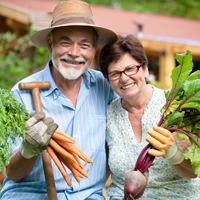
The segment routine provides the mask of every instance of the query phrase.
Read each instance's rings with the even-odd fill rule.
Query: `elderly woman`
[[[149,169],[149,174],[148,183],[145,191],[142,197],[150,199],[172,200],[195,200],[200,199],[200,181],[194,174],[190,164],[188,160],[184,160],[182,152],[189,146],[183,140],[179,140],[174,133],[169,133],[173,140],[169,143],[169,139],[164,136],[159,128],[151,128],[157,124],[160,118],[160,111],[166,101],[164,91],[146,83],[145,79],[148,77],[148,61],[141,42],[131,35],[119,39],[113,43],[104,47],[100,54],[100,60],[101,71],[108,80],[112,88],[120,97],[113,101],[108,108],[107,113],[107,134],[106,138],[109,151],[108,162],[111,173],[112,182],[107,191],[110,200],[121,200],[124,195],[124,182],[126,173],[134,168],[137,159],[139,154],[149,141],[155,147],[155,140],[160,143],[161,148],[148,153],[156,157],[153,164]],[[156,135],[160,134],[158,139]],[[166,147],[162,149],[162,145]],[[147,132],[150,134],[147,137]],[[177,142],[171,142],[175,140]]]

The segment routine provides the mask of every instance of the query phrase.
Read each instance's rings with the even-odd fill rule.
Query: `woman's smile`
[[[125,90],[132,88],[134,85],[135,87],[135,82],[133,83],[127,84],[120,87],[120,89]]]

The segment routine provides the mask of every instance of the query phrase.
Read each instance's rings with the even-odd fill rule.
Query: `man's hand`
[[[155,149],[151,149],[147,152],[151,155],[156,157],[161,156],[165,157],[168,161],[170,164],[175,165],[182,163],[184,159],[182,152],[175,141],[174,137],[171,132],[164,128],[156,126],[154,126],[153,129],[150,129],[147,131],[150,136],[147,136],[146,139]]]
[[[58,126],[56,123],[54,123],[53,119],[49,117],[46,117],[44,112],[32,112],[31,115],[32,116],[26,123],[26,133],[25,138],[22,144],[21,149],[21,153],[23,157],[29,159],[40,154],[43,150],[45,150],[48,144],[52,134],[54,133]]]

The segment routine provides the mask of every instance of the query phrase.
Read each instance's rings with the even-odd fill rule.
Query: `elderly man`
[[[44,81],[50,81],[50,89],[41,90],[40,93],[43,111],[46,115],[51,116],[58,125],[58,129],[73,137],[76,141],[76,145],[93,161],[93,165],[87,168],[88,178],[81,179],[80,185],[78,184],[70,171],[68,173],[73,187],[69,187],[66,183],[60,172],[52,161],[52,165],[58,200],[77,200],[92,199],[99,200],[104,199],[102,193],[102,189],[105,183],[106,175],[105,132],[105,123],[107,105],[115,96],[110,87],[100,72],[89,69],[93,61],[97,47],[114,41],[117,37],[114,32],[94,24],[90,7],[87,3],[79,0],[69,0],[60,3],[55,7],[51,24],[49,28],[37,32],[31,37],[34,44],[48,48],[51,56],[51,58],[45,69],[26,78],[21,82]],[[41,151],[33,152],[24,144],[31,141],[16,141],[17,145],[15,151],[7,168],[7,175],[1,193],[1,200],[31,200],[48,199],[42,163]],[[18,89],[18,84],[12,89],[30,113],[34,108],[30,91],[22,91]],[[33,135],[33,140],[37,137]],[[45,144],[48,144],[49,138]]]

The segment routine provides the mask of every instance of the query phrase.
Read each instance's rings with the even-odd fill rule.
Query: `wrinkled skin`
[[[122,200],[132,200],[140,198],[143,194],[145,190],[147,184],[148,178],[148,172],[146,172],[143,174],[139,171],[133,171],[133,170],[129,172],[126,175],[124,187],[124,199]]]

